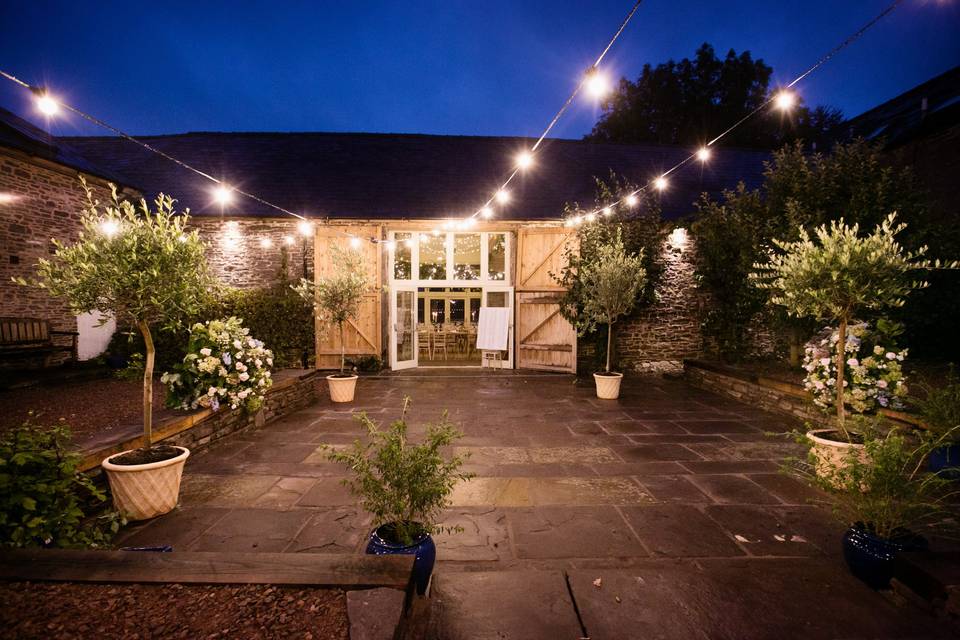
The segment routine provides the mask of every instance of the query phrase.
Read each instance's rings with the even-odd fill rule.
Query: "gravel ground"
[[[111,378],[106,378],[51,386],[36,386],[10,390],[0,391],[0,430],[23,423],[31,410],[42,415],[34,422],[45,424],[56,423],[62,416],[72,428],[75,440],[81,441],[88,435],[114,432],[121,427],[133,424],[142,424],[142,385],[140,381],[128,381]],[[154,410],[163,409],[164,389],[157,379],[154,384]]]
[[[339,590],[258,585],[230,586],[226,585],[29,583],[0,584],[0,637],[53,640],[91,638],[135,640],[140,639],[271,639],[276,638],[314,640],[349,639],[349,630],[345,593]]]

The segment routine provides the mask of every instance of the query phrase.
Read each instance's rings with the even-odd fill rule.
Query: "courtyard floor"
[[[443,639],[712,638],[952,638],[925,613],[868,589],[848,574],[839,553],[843,527],[810,501],[816,493],[778,472],[778,461],[795,450],[787,440],[764,434],[793,427],[784,419],[666,378],[628,378],[619,401],[596,400],[591,381],[576,382],[572,376],[434,371],[360,379],[354,405],[333,405],[326,399],[265,427],[233,436],[188,460],[177,511],[124,532],[121,545],[173,545],[176,550],[314,553],[360,553],[372,524],[340,482],[345,469],[326,460],[320,444],[345,445],[362,434],[351,414],[364,411],[384,423],[399,416],[404,395],[413,398],[409,417],[414,435],[445,409],[465,435],[458,449],[471,454],[468,469],[478,476],[455,491],[444,525],[462,525],[464,532],[437,537],[438,563],[434,576],[432,635]]]

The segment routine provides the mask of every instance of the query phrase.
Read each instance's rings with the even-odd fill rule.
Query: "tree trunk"
[[[609,373],[611,369],[611,353],[612,345],[613,323],[612,319],[608,319],[608,333],[607,342],[606,365],[606,372]]]
[[[800,367],[801,361],[800,357],[801,347],[799,343],[799,330],[795,327],[790,327],[788,331],[789,357],[789,364],[791,368],[795,369]]]
[[[845,314],[840,320],[838,334],[839,332],[836,355],[837,360],[836,373],[836,401],[837,423],[839,429],[844,438],[849,441],[850,437],[845,427],[844,385],[845,375],[845,366],[846,362],[845,348],[848,320]]]
[[[152,392],[155,355],[155,349],[149,326],[146,322],[142,321],[137,323],[143,336],[145,345],[145,362],[143,384],[143,396],[144,448],[149,449],[152,444],[152,416],[153,396]]]
[[[340,374],[343,375],[345,366],[345,337],[344,324],[340,322],[339,328],[341,347],[341,355]]]

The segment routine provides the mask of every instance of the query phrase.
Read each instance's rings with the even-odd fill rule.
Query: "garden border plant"
[[[208,269],[204,245],[196,230],[186,231],[190,211],[175,212],[173,197],[161,194],[155,199],[153,211],[143,198],[137,205],[119,198],[116,187],[111,184],[112,198],[105,204],[101,204],[81,176],[87,198],[78,239],[69,246],[55,239],[53,258],[39,260],[36,280],[17,282],[36,286],[66,300],[74,314],[98,312],[103,323],[111,315],[120,323],[128,322],[139,329],[146,347],[143,378],[143,447],[112,456],[103,461],[117,508],[131,519],[142,519],[165,513],[176,505],[181,473],[189,451],[184,447],[152,446],[152,393],[155,353],[152,330],[157,327],[174,328],[204,308],[215,282]],[[136,473],[150,474],[154,480],[146,483],[137,479]],[[144,486],[152,486],[151,493],[144,492]]]

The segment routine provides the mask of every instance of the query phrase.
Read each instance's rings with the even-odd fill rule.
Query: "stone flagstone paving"
[[[926,614],[871,591],[848,575],[839,554],[842,528],[821,508],[810,504],[816,493],[777,471],[780,459],[795,451],[789,441],[765,435],[793,427],[783,419],[670,379],[627,378],[619,401],[596,400],[591,382],[560,375],[485,374],[450,371],[362,378],[352,405],[335,405],[325,400],[262,428],[238,434],[188,460],[179,507],[175,512],[126,531],[121,545],[172,545],[178,550],[314,553],[361,553],[372,522],[340,483],[344,469],[327,461],[321,445],[346,446],[363,432],[351,415],[363,411],[381,422],[397,418],[405,394],[414,400],[408,416],[414,438],[445,409],[465,435],[455,450],[471,454],[467,468],[478,476],[455,490],[444,524],[463,527],[463,533],[437,536],[438,560],[433,589],[433,637],[446,639],[707,638],[952,638]]]

